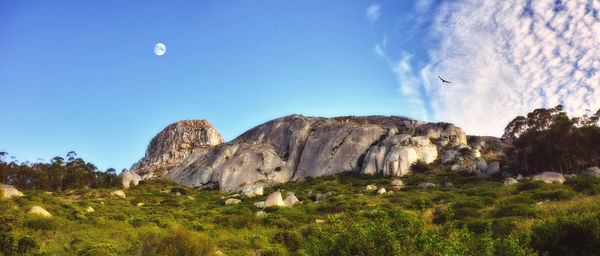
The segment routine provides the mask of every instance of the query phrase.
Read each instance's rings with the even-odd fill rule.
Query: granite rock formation
[[[145,156],[130,168],[130,172],[138,175],[143,178],[147,178],[155,176],[160,177],[179,166],[192,152],[199,150],[203,150],[223,143],[223,138],[213,126],[208,121],[197,119],[195,120],[187,120],[179,121],[168,126],[154,137],[147,148]]]
[[[467,146],[467,137],[461,129],[449,123],[428,123],[401,116],[377,116],[324,118],[290,115],[264,123],[246,132],[231,142],[210,146],[195,147],[183,161],[183,154],[168,151],[178,148],[177,143],[171,139],[168,147],[163,146],[160,150],[151,149],[156,143],[151,143],[145,158],[140,161],[149,169],[160,169],[165,178],[187,186],[199,188],[217,188],[223,191],[234,191],[246,194],[258,194],[264,187],[288,181],[333,174],[347,171],[398,176],[407,174],[411,163],[419,159],[429,164],[438,158],[438,147],[452,147]],[[153,168],[151,163],[157,163],[156,159],[163,159],[174,154],[179,157],[167,159],[181,160],[181,164],[177,167],[174,160]],[[134,166],[136,170],[144,170],[139,163]],[[165,136],[160,134],[153,141]],[[143,175],[146,171],[136,171]],[[151,158],[155,161],[145,161]],[[179,136],[168,133],[173,137]]]

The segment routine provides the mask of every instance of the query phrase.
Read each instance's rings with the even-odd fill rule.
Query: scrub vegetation
[[[241,204],[225,205],[224,200],[232,195],[214,191],[199,191],[160,180],[143,181],[140,185],[125,191],[126,198],[110,195],[114,188],[83,189],[49,192],[34,190],[23,191],[26,196],[0,200],[0,249],[2,255],[214,255],[216,251],[231,255],[591,255],[600,244],[600,213],[599,178],[584,176],[570,179],[563,185],[531,181],[508,186],[503,185],[501,176],[482,179],[466,173],[451,173],[434,164],[429,171],[401,177],[405,187],[395,191],[389,185],[391,178],[346,173],[284,184],[265,190],[265,195],[252,198],[240,196]],[[302,202],[292,207],[268,207],[260,217],[255,213],[261,210],[252,203],[264,200],[274,189],[293,191]],[[416,186],[423,181],[438,183],[451,182],[454,186],[423,190]],[[35,205],[43,206],[53,217],[40,217],[26,213]],[[381,195],[364,189],[369,183],[395,192]],[[315,202],[310,199],[310,194],[334,192],[334,196]],[[92,207],[95,211],[87,212],[88,207]]]

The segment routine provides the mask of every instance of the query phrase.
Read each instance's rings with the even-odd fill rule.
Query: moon
[[[154,47],[154,53],[159,56],[164,55],[166,52],[166,46],[162,43],[157,43]]]

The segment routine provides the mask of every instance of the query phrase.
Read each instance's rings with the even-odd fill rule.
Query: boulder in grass
[[[225,200],[225,205],[237,204],[241,202],[241,200],[240,199],[232,198],[228,198],[230,199]]]
[[[19,197],[24,195],[24,194],[15,188],[13,186],[4,184],[0,184],[0,198],[6,198]]]
[[[43,208],[39,206],[33,206],[28,213],[33,215],[37,215],[43,217],[52,217],[52,214],[47,211]]]
[[[94,212],[95,211],[93,207],[92,209],[91,205],[89,208],[88,206],[85,210],[86,213]]]
[[[116,191],[112,191],[111,194],[113,196],[118,196],[124,198],[126,197],[125,193],[121,190],[114,190]]]
[[[265,201],[258,201],[260,202],[255,202],[254,205],[258,208],[264,208],[265,206]]]
[[[299,202],[299,201],[293,192],[288,192],[287,195],[286,199],[284,201],[284,205],[289,207],[294,205]]]
[[[506,186],[516,184],[519,182],[517,180],[511,177],[509,177],[504,180],[504,185],[508,185]]]
[[[436,184],[428,182],[423,182],[419,184],[418,183],[418,187],[422,189],[426,189],[435,188],[438,186]]]
[[[402,181],[398,179],[393,180],[390,184],[390,185],[392,188],[393,189],[398,190],[405,186],[404,185]]]
[[[565,181],[565,177],[560,173],[554,172],[543,172],[539,174],[538,174],[533,177],[533,180],[540,180],[545,182],[546,183],[556,183],[561,184]]]
[[[596,177],[600,177],[600,168],[596,166],[586,169],[583,173],[585,175],[587,175]]]
[[[285,205],[282,198],[281,192],[277,191],[275,191],[268,196],[265,201],[265,207],[274,206],[285,206]]]
[[[377,186],[373,184],[370,184],[368,185],[364,188],[368,191],[376,190],[377,188]]]
[[[377,192],[377,194],[385,194],[387,192],[385,188],[380,188]]]

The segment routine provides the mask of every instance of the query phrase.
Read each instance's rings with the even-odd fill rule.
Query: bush
[[[600,178],[598,178],[590,176],[580,176],[578,177],[572,178],[565,181],[564,185],[566,185],[570,187],[574,190],[580,193],[591,195],[595,195],[599,193],[600,193]]]
[[[31,253],[35,251],[39,246],[36,240],[32,237],[26,236],[27,237],[22,237],[18,242],[17,251],[19,255],[26,255]]]
[[[201,256],[204,255],[210,255],[213,253],[215,246],[213,242],[207,237],[197,234],[193,232],[177,228],[171,228],[164,233],[166,234],[154,233],[145,234],[142,238],[142,255],[172,255],[176,256],[197,255]]]
[[[564,189],[559,189],[561,190],[551,191],[541,191],[533,193],[532,198],[539,201],[548,200],[558,201],[561,200],[567,200],[573,198],[576,194],[575,192],[566,190]]]
[[[305,242],[305,241],[301,234],[296,231],[291,231],[287,230],[289,231],[282,231],[276,234],[275,237],[275,241],[276,241],[285,245],[289,250],[294,251],[298,250]]]
[[[539,180],[537,181],[532,181],[519,184],[518,183],[517,190],[520,192],[531,190],[548,189],[551,185]]]
[[[415,200],[411,203],[411,209],[421,212],[421,213],[424,212],[429,209],[433,206],[433,202],[430,199],[421,197]]]
[[[58,226],[57,222],[56,220],[52,218],[40,217],[33,217],[29,219],[28,219],[24,222],[24,226],[35,230],[56,230]]]
[[[411,171],[418,173],[423,173],[428,172],[432,170],[432,167],[428,164],[420,159],[413,163],[412,163],[410,167]]]
[[[509,203],[505,202],[496,207],[492,212],[492,216],[497,217],[521,216],[526,217],[536,217],[536,210],[528,204],[518,203]]]
[[[600,212],[569,216],[561,216],[536,222],[532,228],[531,246],[542,254],[551,256],[556,255],[566,256],[575,255],[597,255],[600,244]]]

